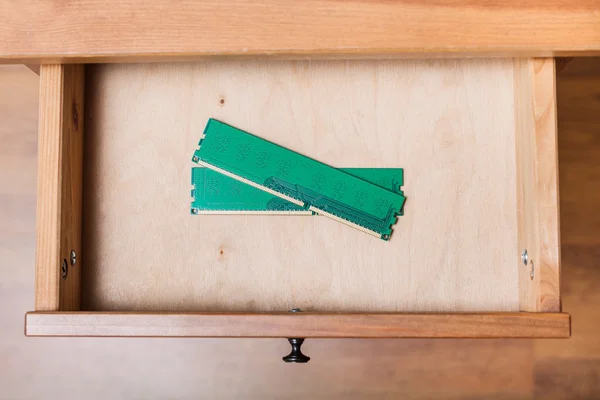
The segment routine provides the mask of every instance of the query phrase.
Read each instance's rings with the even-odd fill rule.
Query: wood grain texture
[[[575,84],[576,82],[580,83],[596,84],[598,75],[600,74],[600,67],[597,57],[590,57],[586,58],[566,58],[574,62],[567,62],[564,68],[560,72],[560,76],[565,78],[565,82],[572,77],[576,79],[569,81],[569,85],[566,85],[568,95],[572,96],[579,91],[573,90],[569,90],[571,85]],[[571,119],[576,118],[578,114],[577,111],[571,113],[571,108],[567,102],[563,109],[559,108],[559,111],[563,110],[563,115]],[[594,103],[587,103],[581,100],[580,105],[586,108],[592,107]]]
[[[568,359],[561,362],[549,363],[544,363],[536,367],[535,382],[535,398],[552,400],[573,399],[597,399],[600,394],[600,363],[596,360],[574,360]]]
[[[577,332],[567,348],[554,341],[542,342],[536,345],[537,355],[540,360],[545,360],[549,358],[557,358],[555,359],[574,357],[584,359],[590,355],[600,355],[600,342],[598,335],[597,309],[600,304],[600,293],[598,286],[600,279],[600,270],[598,266],[598,260],[600,256],[600,246],[568,245],[563,247],[564,266],[569,268],[569,280],[565,283],[563,292],[566,297],[563,299],[564,309],[570,313],[573,321],[573,330]]]
[[[81,256],[81,200],[83,137],[83,121],[84,67],[80,65],[42,65],[40,76],[38,174],[36,280],[36,310],[78,310],[80,306],[80,263],[72,267],[70,261],[70,253],[72,249]],[[68,267],[66,279],[61,278],[61,265],[65,261]]]
[[[348,56],[361,56],[409,54],[421,56],[442,55],[519,55],[536,56],[600,54],[600,6],[596,0],[567,1],[513,0],[503,2],[480,0],[465,2],[460,0],[392,1],[307,0],[300,2],[281,0],[264,0],[253,2],[234,0],[179,1],[174,8],[169,0],[152,1],[132,0],[113,2],[86,0],[74,2],[28,0],[8,3],[2,9],[0,31],[0,61],[54,62],[93,62],[180,59],[203,56],[226,55],[279,55],[296,57],[341,55]]]
[[[22,400],[85,398],[90,400],[111,398],[314,399],[494,399],[599,398],[600,344],[598,340],[600,296],[600,224],[596,210],[599,203],[600,113],[600,59],[575,59],[558,78],[557,87],[558,94],[562,263],[562,309],[572,315],[572,338],[565,339],[309,339],[302,348],[312,359],[307,366],[282,365],[281,357],[289,352],[289,344],[283,339],[240,339],[64,338],[30,338],[23,335],[24,314],[34,306],[35,219],[38,77],[22,66],[0,66],[0,264],[4,268],[0,278],[0,376],[1,398]],[[580,75],[582,63],[585,67],[584,76]]]
[[[84,309],[101,311],[286,311],[297,306],[305,311],[360,312],[393,311],[519,311],[517,253],[514,89],[512,60],[488,60],[284,62],[245,61],[186,64],[132,64],[93,66],[88,74],[84,230]],[[254,216],[190,216],[189,208],[191,157],[209,116],[218,119],[335,166],[405,168],[406,207],[389,243],[325,218]]]
[[[600,348],[598,311],[600,307],[600,216],[597,210],[600,199],[600,118],[600,59],[574,59],[560,76],[557,83],[559,134],[559,150],[562,251],[562,283],[561,298],[564,310],[571,314],[573,323],[573,336],[566,347],[561,341],[550,340],[535,342],[536,370],[536,392],[540,398],[600,398],[600,389],[597,378],[600,374]]]
[[[558,110],[560,137],[558,142],[563,144],[560,149],[561,217],[561,240],[564,245],[600,247],[600,213],[596,209],[600,203],[600,192],[597,185],[600,180],[600,134],[600,120],[598,110],[600,110],[600,64],[597,59],[579,59],[570,64],[564,72],[562,83],[557,89],[560,106]],[[561,189],[566,185],[567,189]]]
[[[371,338],[404,338],[427,337],[433,338],[560,337],[570,337],[570,322],[568,314],[556,313],[427,314],[337,314],[291,313],[251,314],[235,313],[224,314],[208,313],[189,313],[185,314],[169,313],[156,314],[148,313],[88,313],[82,312],[60,313],[34,312],[26,315],[26,334],[30,336],[124,336],[155,337],[255,337],[352,338],[360,337]]]
[[[528,264],[524,266],[519,258],[514,258],[519,270],[519,287],[520,309],[526,311],[559,312],[561,308],[560,301],[560,250],[558,196],[558,169],[556,109],[555,72],[554,59],[541,59],[527,60],[517,59],[515,63],[515,103],[517,131],[516,136],[517,171],[518,253],[526,249],[528,253]]]

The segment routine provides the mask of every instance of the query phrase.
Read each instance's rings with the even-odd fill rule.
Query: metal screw
[[[77,261],[77,255],[75,251],[73,250],[71,250],[70,254],[70,258],[71,266],[75,266],[75,265]]]
[[[532,259],[531,264],[531,270],[530,279],[533,280],[534,278],[534,263]]]
[[[295,312],[293,313],[297,312],[301,312],[303,311],[299,308],[294,308],[289,311],[290,312]]]
[[[61,276],[64,281],[67,277],[68,271],[68,267],[67,260],[65,259],[63,259],[61,266]]]
[[[528,253],[526,248],[522,253],[521,255],[521,259],[524,265],[527,265],[528,263]]]

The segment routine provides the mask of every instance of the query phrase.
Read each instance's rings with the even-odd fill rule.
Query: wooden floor
[[[198,399],[245,398],[268,399],[294,398],[321,399],[339,398],[468,399],[587,399],[600,398],[600,213],[597,208],[600,203],[600,59],[573,60],[563,71],[558,80],[559,147],[564,310],[572,315],[573,338],[562,340],[310,340],[303,347],[312,360],[308,365],[285,365],[279,360],[290,348],[284,340],[216,339],[98,339],[24,338],[23,333],[23,314],[33,308],[33,286],[34,280],[37,99],[38,76],[21,66],[0,67],[0,266],[3,272],[0,276],[0,399],[153,398]]]

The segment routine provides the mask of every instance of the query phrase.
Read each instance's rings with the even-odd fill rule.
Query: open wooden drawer
[[[567,337],[571,333],[569,316],[561,312],[554,59],[483,59],[304,61],[229,59],[192,63],[77,65],[43,65],[41,69],[36,290],[36,310],[26,315],[26,335],[34,336],[427,337]],[[388,243],[322,217],[191,215],[189,209],[191,157],[208,117],[214,117],[337,167],[404,167],[407,203]],[[288,312],[299,307],[303,313]]]

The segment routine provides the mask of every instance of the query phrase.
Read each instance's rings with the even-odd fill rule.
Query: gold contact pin
[[[361,231],[368,234],[381,239],[381,234],[378,233],[362,226],[349,221],[319,209],[313,206],[308,209],[313,211],[320,215],[322,215],[342,223]]]
[[[195,161],[200,165],[210,169],[244,183],[259,189],[297,205],[303,207],[304,203],[298,200],[284,194],[275,191],[262,185],[257,184],[249,180],[210,164],[199,160]],[[380,233],[374,231],[322,210],[312,205],[309,210],[349,226],[363,232],[375,237],[380,238],[382,237]],[[195,210],[197,214],[252,214],[252,212],[242,211],[231,211],[217,212],[213,211],[207,212],[202,212],[202,210]],[[257,214],[280,214],[299,215],[297,211],[271,211],[267,212],[254,212]],[[307,210],[306,214],[311,214]]]
[[[232,210],[202,210],[196,209],[194,214],[201,215],[216,215],[214,214],[223,215],[298,215],[312,215],[312,211],[308,211],[304,210],[300,211],[277,211],[273,210],[269,211],[254,211],[246,210],[248,211],[240,210],[236,211]]]
[[[234,174],[215,166],[200,160],[198,160],[197,163],[202,166],[206,167],[227,176],[249,185],[264,191],[278,197],[288,201],[299,206],[303,207],[304,203],[298,200],[284,194],[275,191],[262,185],[257,184],[249,180]]]

